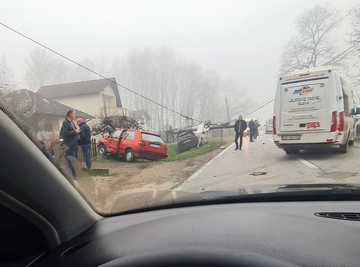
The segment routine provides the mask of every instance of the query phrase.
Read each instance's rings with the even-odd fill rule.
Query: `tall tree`
[[[37,91],[41,86],[50,84],[51,78],[51,71],[50,73],[51,65],[51,57],[49,53],[45,49],[35,48],[30,53],[30,57],[25,60],[27,68],[25,75],[25,78],[28,82],[32,91]]]
[[[349,11],[350,17],[350,23],[352,27],[350,34],[350,38],[348,43],[355,46],[351,53],[352,57],[352,62],[351,66],[348,70],[348,74],[351,78],[351,82],[354,88],[354,94],[356,102],[360,104],[360,5],[358,5],[353,8]]]
[[[285,47],[280,59],[281,64],[280,75],[284,75],[294,70],[319,66],[325,64],[329,64],[335,66],[340,66],[342,58],[336,58],[337,48],[333,40],[331,40],[330,36],[333,30],[340,25],[342,19],[338,11],[329,9],[327,6],[315,6],[314,8],[307,10],[297,17],[295,21],[295,26],[298,31],[298,35],[291,38]]]
[[[3,54],[1,59],[0,62],[0,89],[3,93],[4,92],[11,90],[16,89],[17,86],[13,78],[13,74],[9,67],[7,63],[7,58],[5,54]]]

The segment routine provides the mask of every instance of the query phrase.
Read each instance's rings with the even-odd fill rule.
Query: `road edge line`
[[[213,158],[208,162],[204,165],[192,175],[189,178],[182,182],[182,184],[172,190],[179,190],[181,189],[181,185],[194,179],[208,166],[216,159],[220,157],[222,155],[228,150],[235,145],[234,143],[230,145],[228,145],[230,146]]]

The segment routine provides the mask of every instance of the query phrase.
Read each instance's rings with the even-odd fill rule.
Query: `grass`
[[[360,144],[360,137],[357,137],[355,141],[355,143]]]
[[[168,144],[168,152],[167,154],[169,156],[164,160],[163,161],[167,162],[183,160],[196,157],[197,156],[207,153],[219,148],[223,143],[219,141],[211,140],[208,145],[197,148],[192,148],[191,150],[183,152],[184,153],[178,153],[177,143]]]
[[[113,173],[107,174],[103,174],[99,175],[99,174],[90,173],[90,176],[97,177],[118,177],[119,175],[119,173],[115,172]]]

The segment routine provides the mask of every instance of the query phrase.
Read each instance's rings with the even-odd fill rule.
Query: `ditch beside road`
[[[213,158],[224,150],[219,147],[224,144],[226,148],[233,143],[233,137],[225,138],[221,144],[220,140],[210,140],[209,145],[179,154],[176,153],[176,144],[169,145],[168,158],[162,161],[154,161],[138,160],[132,163],[127,163],[120,158],[112,157],[98,157],[93,160],[93,169],[109,169],[109,175],[95,176],[91,172],[83,171],[78,165],[78,176],[76,180],[71,182],[96,210],[105,213],[111,212],[114,204],[119,197],[131,194],[157,190],[170,190],[179,186],[187,179]],[[129,209],[129,207],[124,207],[124,209]]]

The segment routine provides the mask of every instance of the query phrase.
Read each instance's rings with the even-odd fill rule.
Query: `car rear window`
[[[162,137],[155,135],[147,133],[142,133],[142,140],[152,142],[162,143],[163,145],[164,141],[160,138]]]
[[[179,138],[178,136],[179,141],[182,141],[188,138],[189,137],[193,136],[193,134],[189,132],[187,132],[179,134]]]

